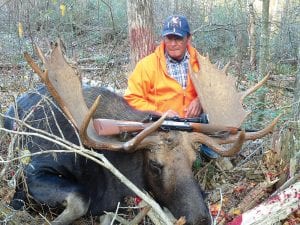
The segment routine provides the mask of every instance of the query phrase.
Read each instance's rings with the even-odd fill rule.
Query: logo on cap
[[[168,24],[169,29],[170,27],[173,28],[173,29],[175,33],[175,28],[177,27],[181,27],[181,22],[179,17],[177,16],[173,16],[175,17],[172,17],[170,22]]]

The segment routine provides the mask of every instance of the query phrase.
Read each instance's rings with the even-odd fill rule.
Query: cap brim
[[[176,32],[175,30],[175,32],[172,30],[166,30],[168,31],[164,31],[162,34],[163,38],[164,37],[168,35],[174,35],[182,37],[185,37],[187,34],[184,35],[184,34]]]

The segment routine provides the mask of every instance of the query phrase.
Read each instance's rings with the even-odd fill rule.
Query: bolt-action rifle
[[[240,129],[235,127],[231,127],[223,126],[213,125],[202,123],[201,118],[189,118],[169,117],[171,118],[166,118],[160,127],[160,129],[164,131],[175,130],[191,132],[199,132],[215,136],[222,136],[230,134],[236,134]],[[139,132],[143,130],[149,126],[155,121],[159,119],[159,116],[150,116],[145,122],[125,121],[121,120],[105,119],[94,119],[94,126],[98,134],[102,136],[112,135],[116,135],[124,133],[130,133]]]

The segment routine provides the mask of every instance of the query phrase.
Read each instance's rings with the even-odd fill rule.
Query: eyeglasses
[[[164,40],[166,44],[172,44],[170,43],[175,42],[177,44],[182,44],[184,42],[185,38],[186,37],[175,36],[177,35],[173,35],[171,36],[166,36],[165,35]]]

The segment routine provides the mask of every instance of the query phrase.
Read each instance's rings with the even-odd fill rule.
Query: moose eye
[[[157,176],[161,175],[163,167],[164,166],[155,161],[151,160],[149,160],[149,167],[151,172]]]

